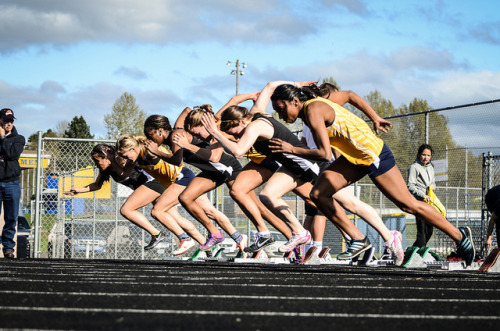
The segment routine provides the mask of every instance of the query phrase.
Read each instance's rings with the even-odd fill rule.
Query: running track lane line
[[[116,313],[139,314],[160,314],[183,315],[212,315],[219,316],[223,315],[232,316],[248,316],[271,317],[307,317],[316,318],[320,317],[327,318],[348,318],[391,319],[401,319],[406,320],[411,319],[458,320],[500,320],[500,316],[454,315],[405,315],[383,314],[359,314],[337,313],[311,313],[289,312],[278,312],[238,311],[220,311],[198,310],[162,310],[140,309],[110,309],[88,308],[77,308],[55,307],[46,308],[44,307],[36,307],[32,308],[24,307],[0,306],[0,310],[4,312],[9,310],[16,311],[22,310],[27,311],[52,312],[73,313]]]
[[[98,296],[110,297],[114,296],[127,297],[152,297],[175,298],[202,298],[231,299],[276,300],[296,300],[319,301],[365,301],[388,302],[420,302],[443,303],[452,303],[456,302],[461,303],[500,303],[500,299],[460,299],[406,298],[367,298],[345,297],[298,297],[276,296],[260,296],[238,295],[203,295],[189,294],[145,293],[101,292],[97,293],[87,292],[53,292],[31,291],[0,291],[0,294],[16,294],[21,295],[25,294],[38,295],[57,295],[80,296]]]

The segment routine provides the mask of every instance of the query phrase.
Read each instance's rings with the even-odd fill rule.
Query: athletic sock
[[[313,247],[317,247],[317,249],[318,251],[322,249],[323,243],[322,241],[313,241],[312,244]]]
[[[242,241],[243,237],[242,236],[239,232],[240,231],[237,231],[230,235],[230,237],[238,244]]]
[[[177,236],[180,241],[184,241],[192,239],[184,232],[183,233]]]
[[[271,235],[270,231],[266,231],[262,232],[258,232],[258,235],[261,237],[265,238],[269,238]]]

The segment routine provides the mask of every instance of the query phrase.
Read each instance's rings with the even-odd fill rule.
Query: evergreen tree
[[[90,127],[82,116],[79,117],[75,116],[71,122],[67,125],[67,128],[64,132],[63,137],[66,138],[74,138],[93,139],[94,135],[90,133]]]
[[[140,109],[139,105],[136,104],[136,98],[131,94],[126,92],[113,104],[112,112],[104,116],[104,123],[107,130],[107,139],[118,139],[123,134],[141,135],[143,131],[143,124],[146,118],[146,112]]]

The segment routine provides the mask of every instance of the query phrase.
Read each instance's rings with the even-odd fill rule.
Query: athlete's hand
[[[378,134],[380,129],[382,131],[387,134],[392,127],[392,123],[389,121],[382,118],[377,119],[379,120],[373,122],[374,131]]]
[[[218,131],[218,129],[214,118],[208,114],[206,113],[205,112],[202,116],[202,120],[201,121],[203,125],[209,134],[213,135],[214,133]]]
[[[66,195],[74,196],[75,195],[79,193],[77,190],[78,189],[73,189],[75,188],[71,189],[68,191],[62,192]]]
[[[319,82],[317,81],[303,81],[298,83],[300,87],[307,86],[309,86],[313,84],[317,84]]]
[[[159,152],[158,144],[153,141],[148,139],[148,140],[145,141],[145,146],[147,150],[148,151],[154,155],[159,155],[160,150]]]
[[[272,151],[274,153],[292,153],[293,155],[293,147],[294,146],[289,143],[277,138],[270,139],[270,143],[269,147]]]
[[[189,144],[189,142],[185,133],[186,132],[181,132],[179,133],[175,133],[172,138],[172,141],[177,145],[182,148],[187,148],[187,147]]]
[[[488,236],[486,240],[484,245],[485,247],[486,252],[488,252],[490,250],[492,243],[492,236]]]
[[[261,92],[262,91],[257,91],[250,94],[250,99],[254,101],[255,102],[259,96]]]

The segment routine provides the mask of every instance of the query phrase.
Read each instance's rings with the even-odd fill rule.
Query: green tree
[[[93,139],[94,135],[90,133],[90,127],[82,116],[79,117],[75,116],[71,122],[67,125],[67,129],[64,132],[63,137],[66,138],[72,138]]]
[[[27,143],[25,150],[31,150],[35,151],[37,150],[38,136],[38,132],[34,132],[36,133],[32,133],[28,138]],[[58,134],[51,129],[48,129],[46,132],[42,133],[42,138],[47,137],[58,137]]]
[[[131,94],[126,92],[117,99],[113,106],[112,111],[110,114],[105,115],[104,119],[104,123],[107,130],[107,139],[117,139],[123,134],[141,135],[143,131],[143,124],[146,118],[146,112],[140,109],[139,105],[136,104],[136,98]]]
[[[335,86],[340,90],[341,90],[341,87],[340,86],[334,78],[330,76],[331,77],[325,78],[322,79],[322,83],[329,83]]]

